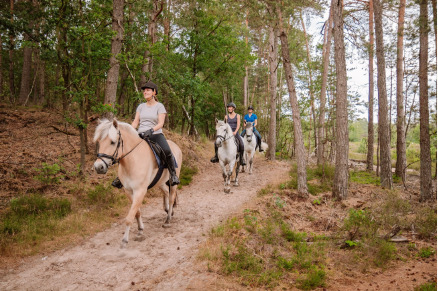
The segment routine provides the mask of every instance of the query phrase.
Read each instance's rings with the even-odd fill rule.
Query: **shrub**
[[[344,220],[344,224],[342,229],[348,232],[349,236],[349,240],[353,241],[355,238],[362,237],[371,238],[369,237],[374,237],[377,231],[377,227],[376,223],[372,218],[369,212],[364,210],[360,210],[350,209],[348,217]]]
[[[38,173],[34,178],[39,181],[47,185],[60,183],[59,182],[63,175],[60,175],[61,169],[61,167],[57,164],[50,165],[44,162],[43,162],[41,168],[35,168],[35,171]]]

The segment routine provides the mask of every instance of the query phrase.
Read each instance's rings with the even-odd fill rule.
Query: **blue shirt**
[[[252,113],[250,117],[249,114],[247,114],[244,116],[244,120],[247,122],[253,122],[257,119],[257,115],[253,113]]]

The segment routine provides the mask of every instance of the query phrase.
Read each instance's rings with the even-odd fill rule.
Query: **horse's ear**
[[[228,123],[226,118],[224,118],[224,122],[225,124]]]
[[[113,121],[113,125],[117,130],[118,128],[118,123],[116,119],[114,117]]]
[[[215,116],[215,124],[219,123],[218,122],[218,120]]]

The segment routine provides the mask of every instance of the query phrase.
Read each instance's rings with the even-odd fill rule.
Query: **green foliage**
[[[362,138],[361,142],[360,143],[359,147],[357,151],[358,153],[362,153],[366,154],[368,151],[368,143],[367,138]]]
[[[297,280],[298,284],[298,288],[302,289],[303,290],[312,290],[318,287],[324,287],[325,285],[326,273],[324,270],[317,267],[315,267],[308,273],[307,273],[305,278],[299,279]]]
[[[424,258],[428,258],[435,254],[435,250],[430,247],[424,247],[419,250],[419,257]]]
[[[394,244],[385,240],[379,239],[375,239],[373,244],[370,246],[375,248],[376,252],[374,258],[374,262],[377,267],[385,267],[388,263],[390,261],[395,258],[396,252],[397,250]]]
[[[49,199],[39,194],[33,194],[31,195],[27,195],[12,199],[10,203],[10,209],[6,212],[0,224],[0,232],[11,236],[15,235],[23,230],[23,228],[36,228],[42,225],[46,225],[50,219],[60,219],[68,215],[71,211],[71,205],[70,201],[66,199],[56,198]]]
[[[117,198],[116,194],[113,190],[113,188],[109,185],[105,186],[101,184],[96,184],[93,189],[90,189],[87,193],[87,202],[92,205],[94,205],[98,207],[105,208],[109,207],[114,204],[117,200],[116,198]]]
[[[344,223],[342,229],[348,232],[349,240],[354,240],[354,239],[363,237],[367,238],[374,237],[377,231],[377,225],[375,221],[371,216],[369,212],[364,210],[349,209],[349,215],[344,219]]]
[[[361,184],[368,184],[379,185],[380,183],[380,178],[376,176],[374,172],[360,171],[351,171],[350,174],[350,181],[353,182]]]
[[[353,247],[358,246],[359,243],[355,241],[347,240],[346,239],[345,243],[348,247],[352,248]]]
[[[34,178],[39,181],[46,185],[56,184],[60,182],[60,180],[64,177],[61,173],[61,168],[58,164],[54,164],[50,165],[47,163],[43,162],[41,166],[41,168],[34,168],[34,169],[37,173],[37,174]]]
[[[426,206],[421,208],[416,211],[416,217],[414,223],[415,223],[415,227],[421,238],[427,239],[435,237],[436,239],[437,225],[437,218],[436,209],[431,209],[430,207]]]
[[[437,289],[437,282],[435,281],[433,282],[431,282],[425,283],[415,288],[414,291],[436,291]]]
[[[190,167],[186,166],[183,164],[181,169],[180,176],[180,178],[179,176],[181,182],[180,184],[181,186],[185,186],[190,184],[194,175],[198,173],[198,169],[195,167]]]

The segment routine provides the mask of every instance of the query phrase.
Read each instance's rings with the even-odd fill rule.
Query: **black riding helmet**
[[[251,104],[247,109],[247,110],[251,110],[249,109],[254,110],[253,106]]]
[[[158,95],[158,86],[154,83],[150,81],[149,81],[145,83],[141,86],[142,91],[143,90],[147,88],[155,90],[156,95]]]
[[[236,107],[235,103],[231,102],[227,104],[227,108],[230,107],[234,107],[232,108],[236,109]]]

